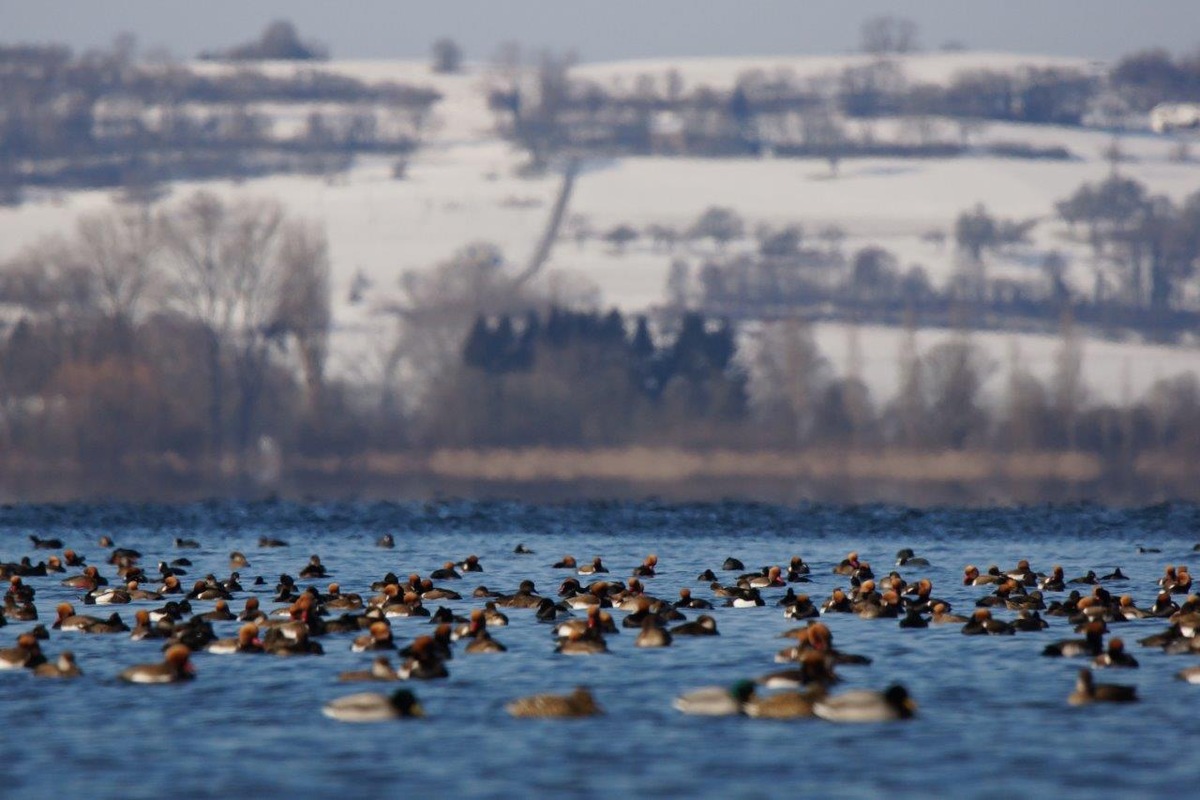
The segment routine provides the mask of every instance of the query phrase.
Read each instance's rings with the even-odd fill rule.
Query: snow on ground
[[[846,231],[845,252],[875,243],[895,252],[903,268],[920,263],[936,284],[954,273],[953,223],[958,214],[982,202],[995,216],[1042,219],[1027,249],[992,261],[989,273],[1034,276],[1041,253],[1060,247],[1073,259],[1073,275],[1080,289],[1090,289],[1089,256],[1084,247],[1066,240],[1064,227],[1053,219],[1053,205],[1086,181],[1101,181],[1111,169],[1103,154],[1112,137],[1103,131],[991,123],[969,133],[973,144],[1019,141],[1041,146],[1062,145],[1076,157],[1070,162],[1046,162],[972,156],[955,159],[852,159],[843,161],[835,177],[823,161],[782,159],[621,158],[587,163],[576,184],[569,214],[584,216],[598,233],[624,222],[641,228],[653,222],[684,229],[709,205],[729,206],[743,216],[751,229],[758,223],[800,223],[810,235],[831,224]],[[337,329],[333,370],[345,372],[362,367],[364,347],[378,349],[386,323],[371,311],[394,295],[402,270],[429,268],[472,241],[494,241],[515,265],[523,265],[537,243],[559,185],[556,177],[520,178],[515,172],[524,157],[490,133],[492,118],[486,107],[486,70],[476,67],[461,75],[433,75],[425,62],[349,62],[324,63],[319,67],[368,80],[395,80],[434,88],[443,94],[425,145],[411,158],[406,180],[391,178],[391,159],[363,158],[347,173],[329,180],[300,176],[279,176],[242,182],[179,183],[167,203],[202,187],[229,198],[244,195],[276,197],[290,213],[322,222],[330,239]],[[635,242],[623,255],[596,239],[580,247],[568,240],[557,245],[548,266],[599,286],[605,303],[636,313],[661,302],[672,253],[656,252],[648,241]],[[1093,341],[1086,346],[1086,377],[1106,399],[1122,400],[1126,372],[1135,396],[1156,379],[1200,367],[1196,350]],[[746,68],[788,69],[814,75],[842,68],[861,56],[766,59],[690,59],[581,65],[575,74],[630,86],[638,74],[677,66],[687,83],[728,84]],[[68,230],[78,214],[108,206],[107,191],[42,194],[19,208],[0,209],[0,260],[47,234]],[[1120,140],[1129,160],[1120,171],[1177,200],[1200,188],[1200,164],[1170,161],[1174,138],[1141,133]],[[1075,59],[1032,59],[1026,56],[959,53],[905,57],[902,64],[911,79],[943,81],[965,67],[1012,68],[1021,64],[1089,66]],[[900,331],[863,327],[859,333],[864,370],[877,400],[891,395]],[[1053,337],[1016,337],[1025,363],[1052,365],[1057,342]],[[821,326],[817,337],[835,364],[843,363],[846,337],[836,326]],[[1012,336],[983,333],[976,338],[1000,365],[1008,362]],[[872,122],[876,137],[903,135],[907,121]],[[361,303],[349,303],[350,288],[361,273],[370,283]],[[921,238],[932,229],[947,233],[952,241],[942,248]],[[960,134],[952,123],[933,120],[934,129],[952,141]],[[295,64],[267,64],[266,71],[295,71]]]

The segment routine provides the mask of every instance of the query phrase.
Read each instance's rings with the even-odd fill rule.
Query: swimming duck
[[[1041,617],[1037,610],[1023,609],[1018,612],[1018,617],[1010,623],[1010,624],[1015,631],[1026,632],[1031,632],[1043,630],[1049,627],[1048,623]]]
[[[782,569],[777,566],[771,566],[767,570],[765,575],[759,575],[750,577],[743,582],[739,580],[738,585],[744,588],[772,588],[785,586],[786,584],[782,577]]]
[[[1095,683],[1091,671],[1083,668],[1079,673],[1075,688],[1068,698],[1068,702],[1072,705],[1082,705],[1097,702],[1130,702],[1137,701],[1136,687],[1131,685],[1105,684]]]
[[[978,568],[973,565],[969,565],[964,568],[962,584],[978,586],[983,585],[995,584],[1003,582],[1006,578],[998,573],[994,574],[990,573],[981,575]]]
[[[351,645],[352,652],[361,652],[379,650],[390,650],[395,649],[391,627],[386,621],[378,621],[371,624],[367,633],[356,638]]]
[[[324,655],[324,648],[320,643],[312,640],[307,627],[302,626],[291,630],[291,636],[280,634],[281,628],[270,628],[263,640],[263,645],[265,652],[277,656],[286,657],[312,655]]]
[[[1193,684],[1200,684],[1200,666],[1193,666],[1184,669],[1177,673],[1176,674],[1177,679]]]
[[[523,555],[527,555],[534,554],[534,551],[528,548],[524,544],[520,543],[514,548],[513,552],[514,554]]]
[[[462,576],[457,572],[455,563],[451,561],[446,561],[441,568],[433,570],[430,574],[430,579],[443,580],[448,579],[459,580]]]
[[[799,667],[782,670],[768,674],[757,679],[757,683],[768,688],[795,688],[812,684],[828,686],[841,681],[834,671],[834,660],[828,653],[809,648],[799,654]]]
[[[393,549],[395,546],[394,538],[392,534],[385,534],[377,539],[376,546],[385,549]]]
[[[678,625],[670,629],[670,633],[675,636],[711,636],[719,634],[716,621],[712,616],[705,614],[701,614],[696,620]]]
[[[640,631],[635,641],[635,647],[646,648],[666,647],[671,644],[672,638],[670,632],[664,629],[656,617],[650,616],[643,620]]]
[[[38,677],[67,679],[81,676],[82,672],[76,662],[73,652],[69,651],[62,651],[54,662],[48,661],[37,665],[32,672]]]
[[[100,586],[104,586],[108,584],[107,579],[100,575],[96,566],[88,566],[83,569],[82,574],[66,578],[61,581],[61,585],[71,588],[82,589],[86,591],[91,591]]]
[[[569,631],[567,637],[559,641],[555,648],[555,652],[566,655],[586,655],[607,653],[608,649],[605,640],[597,629],[589,629],[582,632],[575,630]]]
[[[814,618],[819,617],[820,612],[812,601],[810,597],[805,594],[795,596],[795,602],[785,608],[784,613],[785,618],[797,620]]]
[[[4,625],[8,619],[16,621],[31,621],[38,619],[38,613],[36,608],[31,601],[18,601],[14,598],[10,596],[5,598],[2,615],[0,613],[0,626]]]
[[[755,695],[744,704],[743,712],[747,716],[754,718],[779,719],[790,719],[811,717],[815,715],[814,708],[816,702],[826,698],[824,687],[816,684],[806,692],[786,691],[764,696]]]
[[[814,714],[822,719],[835,722],[860,723],[879,722],[909,719],[915,714],[916,706],[903,685],[895,684],[882,693],[866,690],[855,690],[817,700],[813,706]]]
[[[1053,657],[1078,657],[1085,656],[1094,658],[1103,652],[1103,636],[1106,630],[1103,622],[1092,622],[1087,625],[1085,631],[1085,640],[1065,640],[1046,645],[1041,655]]]
[[[195,540],[176,537],[174,541],[175,547],[179,549],[196,549],[200,547],[199,542]]]
[[[989,609],[985,608],[979,608],[973,613],[971,618],[960,631],[965,635],[1012,635],[1014,631],[1011,625],[993,618]]]
[[[230,610],[226,601],[222,599],[217,601],[213,610],[208,612],[197,615],[199,619],[210,621],[229,621],[236,620],[237,616],[233,614]]]
[[[452,600],[458,600],[462,599],[462,595],[452,590],[434,586],[431,579],[428,578],[421,581],[420,592],[421,599],[427,601]]]
[[[479,562],[479,556],[472,554],[465,559],[457,564],[458,569],[464,572],[482,572],[483,569]]]
[[[1138,660],[1124,649],[1123,641],[1119,638],[1114,638],[1109,641],[1107,651],[1094,658],[1092,663],[1094,667],[1102,668],[1106,667],[1135,668],[1139,667]]]
[[[399,677],[391,665],[387,655],[376,656],[369,670],[353,671],[346,671],[339,674],[339,681],[346,682],[377,681],[399,681]]]
[[[1192,581],[1187,565],[1180,565],[1176,571],[1176,577],[1175,581],[1164,584],[1163,590],[1171,594],[1187,594],[1191,591]]]
[[[655,554],[650,554],[644,559],[643,563],[633,570],[632,575],[636,577],[649,578],[655,577],[658,558]]]
[[[537,595],[534,581],[526,579],[520,583],[518,590],[515,594],[499,597],[495,602],[500,607],[523,608],[538,608],[546,598]]]
[[[714,572],[710,569],[707,569],[699,575],[696,580],[704,582],[713,583],[717,582],[717,578]]]
[[[830,597],[822,606],[821,611],[824,613],[853,613],[853,608],[851,600],[841,588],[838,588],[833,591]]]
[[[507,651],[507,647],[492,637],[483,624],[475,633],[473,637],[468,642],[463,651],[468,654],[481,654],[502,653]]]
[[[437,654],[434,637],[428,636],[420,636],[406,649],[408,656],[402,665],[397,669],[397,673],[401,679],[418,679],[423,680],[443,678],[449,677],[449,673],[442,658]]]
[[[608,569],[603,565],[601,557],[597,556],[590,565],[585,565],[578,567],[577,574],[582,575],[587,575],[607,573]]]
[[[320,558],[316,555],[312,555],[309,560],[308,564],[300,570],[299,575],[302,578],[322,578],[326,577],[328,573],[327,569],[321,562]]]
[[[932,615],[930,620],[933,624],[964,623],[969,621],[967,617],[950,613],[946,603],[939,602],[934,604],[932,610]]]
[[[18,636],[16,644],[13,648],[0,649],[0,670],[7,669],[35,668],[46,661],[37,640],[32,634],[25,633]]]
[[[535,614],[535,618],[540,622],[551,623],[571,616],[571,610],[563,604],[555,603],[551,598],[541,598],[537,603]]]
[[[856,551],[852,551],[837,565],[832,570],[833,574],[846,575],[852,575],[859,569],[860,565],[858,554]]]
[[[577,565],[576,559],[570,555],[566,555],[559,561],[552,566],[552,568],[559,569],[575,569]]]
[[[930,562],[924,558],[915,556],[913,549],[909,548],[904,548],[897,552],[896,561],[896,566],[930,566]]]
[[[163,662],[151,664],[142,664],[129,667],[122,671],[118,676],[121,680],[132,683],[149,684],[172,683],[195,678],[195,672],[190,660],[190,649],[180,644],[168,648]]]
[[[1030,562],[1026,559],[1021,559],[1015,568],[1005,573],[1006,577],[1019,583],[1026,586],[1035,586],[1038,578],[1037,574],[1030,568]]]
[[[257,544],[259,548],[270,548],[287,547],[288,545],[287,541],[272,537],[263,536],[259,538]]]
[[[693,597],[690,589],[686,587],[680,589],[680,599],[674,603],[676,608],[707,609],[711,609],[713,605],[709,601],[699,598]]]
[[[57,538],[41,539],[35,535],[30,535],[29,538],[33,545],[34,549],[43,549],[58,550],[62,549],[62,541]]]
[[[811,567],[799,555],[791,556],[789,561],[788,576],[789,582],[802,579],[811,574]]]
[[[540,694],[516,699],[506,704],[504,709],[512,716],[522,718],[544,718],[593,716],[604,713],[586,687],[577,687],[570,695]]]
[[[243,653],[250,654],[259,654],[265,652],[263,644],[258,638],[259,629],[256,624],[250,623],[242,626],[239,630],[236,638],[228,639],[218,639],[208,643],[204,648],[205,652],[220,655]]]
[[[729,571],[740,571],[745,569],[744,563],[739,559],[732,557],[728,557],[723,561],[722,570]]]
[[[323,705],[322,712],[324,716],[343,722],[375,722],[401,718],[419,718],[424,716],[423,708],[412,691],[407,689],[398,689],[390,695],[366,692],[353,694],[338,698]]]
[[[726,716],[743,714],[745,705],[755,697],[754,683],[747,680],[741,680],[729,687],[711,686],[695,689],[684,693],[674,698],[671,705],[683,714],[709,716]]]

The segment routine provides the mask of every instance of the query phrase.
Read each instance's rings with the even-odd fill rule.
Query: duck
[[[463,577],[457,571],[455,563],[451,561],[447,561],[439,568],[432,571],[429,576],[431,580],[444,580],[448,579],[459,580]]]
[[[761,596],[757,588],[750,589],[741,591],[736,595],[727,599],[725,605],[729,607],[738,608],[746,608],[764,606],[765,602]]]
[[[745,569],[744,563],[740,560],[732,556],[726,558],[724,561],[721,569],[725,571],[741,571]]]
[[[338,721],[355,723],[384,721],[403,718],[420,718],[424,716],[423,708],[413,692],[408,689],[399,689],[389,695],[370,692],[355,693],[332,700],[322,706],[322,715]]]
[[[1013,570],[1004,573],[1005,577],[1015,581],[1026,586],[1034,586],[1037,584],[1038,576],[1030,567],[1030,562],[1026,559],[1021,559]]]
[[[276,548],[289,546],[287,542],[279,538],[263,536],[259,538],[257,544],[259,548]]]
[[[1083,705],[1095,702],[1133,702],[1138,700],[1135,686],[1130,685],[1108,684],[1096,683],[1090,669],[1083,669],[1079,672],[1074,691],[1068,697],[1068,702],[1072,705]]]
[[[743,713],[750,718],[785,719],[807,718],[815,716],[814,707],[816,702],[826,697],[824,687],[818,684],[804,692],[796,691],[785,691],[763,696],[755,695],[744,704]]]
[[[28,535],[33,545],[34,549],[41,549],[58,550],[62,549],[63,544],[61,540],[56,538],[41,539],[35,535]]]
[[[1164,584],[1163,590],[1171,594],[1181,594],[1186,595],[1191,591],[1192,581],[1188,567],[1184,565],[1180,565],[1176,571],[1176,577],[1175,581]]]
[[[1103,652],[1103,636],[1106,630],[1104,622],[1091,622],[1085,628],[1085,640],[1064,640],[1046,645],[1041,655],[1052,657],[1075,657],[1086,656],[1094,658]]]
[[[833,574],[844,575],[848,576],[854,574],[860,567],[859,557],[857,551],[851,551],[841,562],[832,569]]]
[[[980,608],[975,610],[971,618],[960,631],[965,635],[1010,635],[1014,633],[1014,629],[1009,624],[993,618],[989,609],[985,608]]]
[[[530,555],[534,554],[534,551],[525,546],[522,542],[517,544],[512,553],[519,555]]]
[[[120,680],[131,683],[150,684],[173,683],[193,679],[196,673],[190,661],[191,650],[183,645],[174,645],[167,650],[163,661],[158,663],[134,665],[123,670],[118,676]]]
[[[251,622],[240,627],[236,638],[228,639],[218,639],[210,642],[203,648],[205,652],[218,655],[224,655],[240,653],[259,654],[265,652],[263,644],[258,638],[259,627]]]
[[[576,630],[569,631],[567,637],[559,641],[555,648],[555,652],[565,655],[582,655],[603,654],[608,652],[607,644],[597,629],[589,629],[583,632]]]
[[[47,661],[34,667],[33,673],[36,677],[68,679],[78,677],[83,674],[76,662],[74,653],[70,650],[61,652],[55,661]]]
[[[767,569],[766,574],[751,577],[746,580],[743,588],[772,588],[785,586],[786,584],[782,577],[782,569],[778,566],[772,566]],[[742,585],[741,580],[738,585]]]
[[[712,603],[701,598],[693,597],[690,589],[686,587],[680,589],[679,594],[679,600],[675,601],[674,608],[707,609],[712,609]]]
[[[25,633],[18,636],[15,647],[0,649],[0,670],[8,669],[35,668],[46,661],[35,636],[29,633]]]
[[[1018,617],[1010,623],[1013,629],[1020,632],[1030,632],[1043,630],[1049,627],[1048,623],[1041,617],[1037,610],[1023,609],[1018,612]]]
[[[100,586],[108,585],[107,579],[100,575],[98,569],[94,566],[85,566],[81,574],[63,579],[60,584],[69,588],[82,589],[86,591],[91,591]]]
[[[715,618],[706,614],[701,614],[694,621],[686,622],[671,628],[669,632],[674,636],[712,636],[719,635]]]
[[[834,673],[834,660],[826,652],[810,649],[799,654],[799,666],[767,674],[757,679],[757,683],[767,688],[796,688],[813,684],[827,686],[837,683],[841,679]]]
[[[897,552],[896,559],[896,566],[930,566],[930,562],[924,558],[915,556],[913,548],[904,548]]]
[[[507,652],[507,647],[490,635],[485,626],[481,626],[467,643],[463,651],[468,654],[487,654]]]
[[[895,683],[882,693],[868,690],[853,690],[839,695],[822,698],[815,701],[813,707],[814,715],[831,722],[864,723],[892,721],[910,719],[915,715],[916,705],[903,685]]]
[[[512,595],[501,596],[495,600],[496,604],[501,607],[520,608],[536,608],[546,599],[537,594],[534,581],[526,579],[521,582],[517,592]]]
[[[301,626],[291,630],[291,636],[280,633],[281,628],[269,629],[263,641],[264,652],[277,656],[286,657],[312,655],[324,655],[324,649],[321,643],[311,640],[307,626]]]
[[[634,568],[631,576],[643,578],[653,578],[656,574],[656,566],[659,558],[654,554],[650,554],[644,560],[642,564]]]
[[[456,565],[461,572],[482,572],[484,571],[479,562],[479,556],[472,554],[467,556],[464,560]]]
[[[551,566],[552,568],[559,569],[577,569],[577,564],[576,559],[570,555],[566,555],[560,560]]]
[[[576,571],[578,575],[587,575],[607,573],[608,569],[603,565],[601,557],[597,556],[593,560],[591,564],[578,567]]]
[[[516,699],[504,705],[506,712],[515,718],[546,718],[583,717],[603,714],[602,708],[598,705],[589,689],[579,686],[568,695],[538,694]]]
[[[230,610],[226,601],[222,599],[216,602],[213,610],[198,615],[198,618],[207,621],[232,621],[237,619],[237,616]]]
[[[370,668],[366,670],[341,672],[338,677],[339,682],[386,681],[400,680],[387,655],[380,655],[374,659]]]
[[[933,604],[930,621],[934,624],[943,624],[954,623],[959,624],[969,622],[968,618],[964,616],[950,613],[948,606],[945,603],[940,602]]]
[[[641,630],[635,640],[635,646],[641,648],[654,648],[671,646],[672,638],[670,632],[664,629],[656,617],[651,616],[642,621]]]
[[[1039,588],[1043,591],[1065,591],[1065,586],[1064,571],[1062,565],[1054,565],[1051,574],[1042,580],[1039,584]]]
[[[1119,638],[1114,638],[1109,641],[1107,650],[1093,659],[1092,666],[1099,668],[1111,667],[1126,668],[1137,668],[1139,664],[1135,657],[1125,650],[1123,640]]]
[[[178,549],[198,549],[200,546],[199,542],[193,539],[188,539],[176,537],[174,540],[174,546]]]
[[[788,619],[799,620],[819,617],[820,612],[808,595],[805,594],[795,595],[795,602],[785,607],[784,613],[784,617]]]
[[[432,601],[447,600],[458,600],[462,599],[462,595],[452,590],[434,586],[432,580],[427,578],[421,581],[420,590],[420,596],[422,600]]]
[[[997,584],[1006,580],[1006,576],[1000,575],[998,569],[994,575],[990,570],[987,574],[981,574],[978,568],[973,565],[969,565],[964,568],[962,584],[978,586],[982,585]]]
[[[327,568],[321,562],[320,558],[316,555],[312,555],[309,560],[309,563],[300,570],[299,575],[302,578],[325,578],[328,574]]]
[[[1200,666],[1192,666],[1182,670],[1176,674],[1176,678],[1188,683],[1200,685]]]
[[[38,613],[36,608],[32,602],[26,601],[19,601],[9,595],[4,601],[3,611],[0,615],[0,626],[4,625],[8,619],[16,621],[31,621],[38,619]]]
[[[376,546],[385,549],[393,549],[395,546],[394,538],[392,534],[385,534],[376,540]]]
[[[418,636],[406,650],[407,658],[397,671],[401,679],[411,679],[428,680],[448,677],[449,673],[442,658],[437,654],[435,638],[429,636]]]
[[[748,680],[740,680],[728,687],[709,686],[691,690],[675,697],[672,701],[672,707],[685,714],[707,716],[730,716],[743,714],[747,703],[755,699],[755,684]]]
[[[391,627],[387,622],[382,620],[371,623],[368,632],[356,638],[351,645],[351,652],[361,652],[379,650],[391,650],[395,649]]]

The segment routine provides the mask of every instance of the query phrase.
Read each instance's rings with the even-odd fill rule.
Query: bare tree
[[[332,319],[331,306],[330,267],[327,241],[323,231],[313,223],[293,221],[284,224],[280,237],[278,258],[281,275],[273,324],[281,331],[291,335],[297,343],[305,380],[307,405],[312,412],[319,408],[324,384],[324,370]]]
[[[784,432],[795,446],[801,446],[811,438],[815,404],[829,382],[829,365],[815,343],[810,326],[798,318],[790,318],[785,321],[767,324],[762,331],[752,368],[751,398],[756,414],[770,429]]]
[[[864,21],[861,26],[861,48],[863,52],[874,55],[883,55],[893,53],[909,53],[918,50],[917,38],[918,32],[917,24],[913,20],[887,15],[870,18]]]
[[[203,326],[208,338],[210,456],[220,465],[224,452],[226,356],[230,361],[238,396],[235,439],[240,456],[247,446],[266,371],[271,340],[280,334],[274,323],[280,274],[274,251],[284,214],[276,202],[242,201],[228,205],[216,196],[201,190],[161,217],[171,276],[172,303]]]
[[[159,230],[152,219],[140,209],[120,207],[80,217],[77,224],[75,250],[80,263],[86,268],[92,279],[96,300],[102,314],[112,319],[124,319],[132,323],[138,320],[147,301],[154,300],[162,288],[162,278],[158,270],[157,257],[160,246]]]

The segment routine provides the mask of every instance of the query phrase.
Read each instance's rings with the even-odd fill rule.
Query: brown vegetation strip
[[[481,450],[442,449],[431,454],[427,471],[441,478],[523,482],[527,481],[620,480],[639,482],[665,482],[704,478],[756,477],[765,479],[796,478],[827,479],[837,477],[919,482],[975,482],[997,477],[1025,480],[1053,480],[1077,483],[1101,479],[1104,463],[1094,455],[1076,452],[1036,452],[1013,454],[998,454],[970,451],[915,452],[911,451],[807,451],[799,453],[745,452],[726,450],[697,451],[674,448],[629,447],[612,449],[578,450],[540,448]]]

